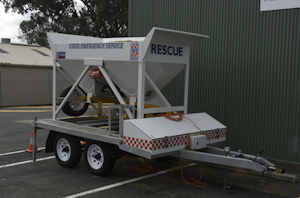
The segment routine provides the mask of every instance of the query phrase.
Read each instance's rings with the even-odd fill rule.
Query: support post
[[[52,115],[53,120],[56,120],[56,70],[57,66],[56,59],[53,59],[53,95],[52,93],[53,97],[53,111],[52,113],[53,117]]]
[[[189,80],[189,60],[187,64],[186,65],[185,74],[185,78],[184,93],[184,114],[187,114],[188,98],[188,88],[189,84],[188,86]]]
[[[144,60],[143,59],[143,45],[141,42],[139,47],[138,70],[138,93],[137,110],[137,118],[144,118],[144,108],[145,90],[145,76],[146,64]]]
[[[34,117],[33,126],[33,130],[32,128],[33,132],[33,147],[32,158],[33,162],[36,162],[36,146],[37,148],[36,139],[37,131],[36,126],[37,116]]]
[[[109,135],[111,132],[111,123],[112,111],[111,113],[112,110],[109,106],[108,111],[108,121],[109,131]]]
[[[123,127],[124,113],[124,107],[125,106],[121,105],[119,107],[119,138],[123,138]]]
[[[225,166],[224,175],[223,188],[221,189],[225,191],[229,188],[231,187],[227,186],[228,174],[228,166]],[[225,153],[225,156],[228,156],[230,151],[230,147],[225,147],[224,149]]]

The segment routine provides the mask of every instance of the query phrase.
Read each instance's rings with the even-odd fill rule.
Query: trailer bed
[[[71,121],[75,121],[70,119],[67,120],[69,121],[63,120],[44,119],[46,120],[41,120],[35,121],[35,124],[37,128],[46,129],[53,131],[71,135],[83,138],[114,144],[118,145],[121,141],[122,143],[122,138],[116,137],[116,135],[112,133],[111,133],[106,129],[93,127],[84,125],[80,125]]]

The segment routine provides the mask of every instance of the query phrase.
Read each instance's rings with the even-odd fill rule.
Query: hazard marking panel
[[[167,144],[165,144],[165,139],[160,139],[151,141],[142,139],[124,136],[123,138],[123,142],[128,145],[134,147],[146,150],[152,151],[161,149],[165,149],[167,145],[171,148],[172,147],[183,146],[187,145],[188,137],[189,136],[185,135],[183,136],[174,137],[168,138],[166,139],[167,143]]]
[[[169,147],[174,147],[178,146],[187,145],[187,136],[180,136],[182,137],[178,137],[168,138],[167,141],[168,141],[167,144]],[[165,147],[165,140],[161,139],[163,140],[154,140],[153,143],[153,150],[164,149]]]
[[[131,42],[130,49],[130,60],[138,60],[139,43],[140,42]]]
[[[223,130],[208,131],[210,132],[203,132],[203,134],[207,136],[206,140],[211,140],[215,139],[222,138],[226,137],[226,129],[221,129]]]

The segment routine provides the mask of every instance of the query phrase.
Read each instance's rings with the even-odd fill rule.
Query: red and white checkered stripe
[[[152,151],[153,150],[165,149],[165,139],[161,139],[152,141],[140,139],[138,138],[128,137],[124,136],[123,138],[123,142],[128,145],[134,147],[138,148]],[[187,145],[187,138],[188,136],[184,135],[186,136],[181,136],[169,138],[167,138],[168,143],[168,147],[173,147]]]
[[[178,137],[169,138],[167,139],[168,143],[168,147],[174,147],[178,146],[187,145],[187,136],[180,136]],[[154,140],[153,143],[153,150],[156,150],[165,148],[165,140],[161,139],[162,140]]]
[[[206,140],[212,140],[214,139],[226,137],[226,129],[221,129],[223,130],[218,130],[206,132],[202,132],[205,133],[203,134],[207,136]]]
[[[123,142],[128,145],[134,147],[143,149],[148,150],[152,150],[152,141],[136,138],[123,136],[125,137],[123,137]]]

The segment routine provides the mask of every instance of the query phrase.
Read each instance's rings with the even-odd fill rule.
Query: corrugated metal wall
[[[189,103],[189,112],[206,112],[220,121],[228,127],[227,144],[234,149],[242,148],[244,152],[255,154],[264,146],[266,150],[263,157],[300,163],[300,63],[299,59],[300,45],[300,9],[260,12],[260,0],[151,0],[129,0],[129,36],[145,36],[153,26],[179,30],[209,35],[210,39],[202,40],[192,47],[190,76]],[[182,89],[181,83],[183,74],[172,82],[164,91],[173,104],[183,101],[176,95],[172,94],[172,90]]]

